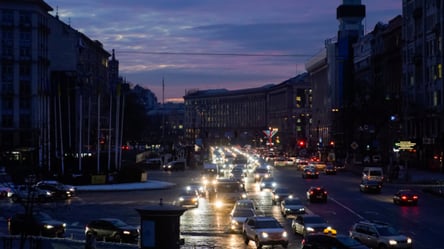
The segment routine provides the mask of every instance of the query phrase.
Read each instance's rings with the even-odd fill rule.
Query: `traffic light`
[[[300,139],[299,141],[298,139],[298,144],[299,148],[305,148],[306,145],[305,140]]]

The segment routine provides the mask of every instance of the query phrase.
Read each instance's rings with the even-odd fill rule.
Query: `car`
[[[98,218],[100,219],[95,219],[88,222],[85,228],[85,236],[91,236],[93,233],[97,240],[110,241],[119,242],[134,243],[139,240],[139,229],[136,227],[128,224],[120,219],[116,218]]]
[[[325,229],[331,229],[331,227],[321,216],[314,214],[304,214],[296,216],[293,220],[292,219],[291,226],[295,234],[298,234],[304,236],[311,233],[323,233]]]
[[[64,237],[66,229],[66,223],[64,222],[53,219],[51,216],[44,212],[37,211],[30,214],[18,213],[7,219],[8,225],[8,230],[11,235],[16,235],[24,233],[28,235],[40,236],[49,237]]]
[[[382,190],[382,183],[378,181],[374,180],[371,180],[366,179],[362,180],[359,186],[359,188],[361,192],[372,193],[380,193]]]
[[[303,179],[312,178],[312,179],[315,178],[319,178],[319,173],[316,169],[316,168],[310,166],[306,166],[303,170],[302,173],[302,177]]]
[[[257,210],[257,208],[254,200],[250,199],[241,199],[236,201],[233,207],[232,212],[237,209],[250,209]]]
[[[384,175],[382,167],[365,167],[362,172],[362,179],[374,180],[376,181],[383,182],[384,180]]]
[[[264,166],[259,166],[261,167],[256,167],[254,171],[254,176],[255,182],[261,181],[263,179],[267,178],[271,176],[270,172],[268,168]]]
[[[419,200],[419,196],[417,192],[410,189],[402,189],[398,191],[393,195],[393,203],[399,205],[417,205]]]
[[[196,191],[198,193],[199,197],[205,196],[205,191],[206,193],[205,186],[203,184],[196,182],[192,182],[194,183],[191,183],[186,186],[186,190],[189,191]]]
[[[12,194],[13,193],[11,188],[9,187],[4,186],[0,186],[0,199],[2,198],[6,198],[11,196]]]
[[[43,180],[41,181],[40,181],[35,184],[36,186],[45,185],[50,185],[70,192],[71,197],[76,196],[77,192],[77,188],[75,186],[67,184],[62,183],[56,180]]]
[[[300,199],[295,197],[287,197],[286,199],[282,200],[280,204],[281,210],[282,215],[285,217],[289,215],[298,215],[307,213],[305,207]]]
[[[231,224],[230,228],[232,232],[242,232],[243,226],[243,224],[248,217],[251,217],[256,216],[255,210],[254,209],[240,208],[234,208],[232,212],[230,214],[230,224]]]
[[[311,186],[306,192],[306,197],[308,201],[313,202],[318,201],[323,202],[327,202],[328,195],[327,191],[324,187],[318,186]]]
[[[274,178],[273,177],[269,177],[269,178],[262,179],[262,181],[260,183],[260,190],[271,190],[275,188],[276,188],[277,184]]]
[[[199,193],[195,190],[186,190],[182,191],[178,198],[178,202],[177,200],[178,205],[182,206],[183,207],[187,207],[192,206],[197,208],[199,205]]]
[[[350,237],[371,248],[406,248],[408,249],[413,247],[413,242],[411,238],[405,235],[400,233],[399,231],[389,224],[381,221],[368,221],[359,221],[354,224],[353,225],[349,233]]]
[[[37,188],[45,191],[49,191],[51,194],[51,198],[54,200],[65,200],[71,198],[72,196],[71,192],[67,189],[63,188],[63,187],[59,185],[43,184],[45,183],[34,186]]]
[[[292,196],[292,194],[289,190],[288,188],[282,187],[276,187],[276,188],[272,190],[272,204],[278,204],[283,200],[290,196]]]
[[[248,245],[250,240],[253,240],[255,243],[257,248],[259,249],[263,247],[263,245],[280,245],[287,249],[289,241],[287,232],[279,222],[272,216],[255,216],[247,218],[243,225],[243,235],[245,244]]]
[[[145,162],[145,168],[151,170],[160,170],[161,167],[163,163],[162,158],[147,158]]]
[[[14,188],[13,189],[10,195],[10,199],[14,202],[22,202],[26,201],[37,202],[46,202],[52,200],[52,195],[50,191],[40,189],[33,186],[25,185],[19,185]]]
[[[325,248],[346,249],[369,249],[368,247],[344,234],[338,234],[334,235],[318,233],[316,234],[309,234],[305,236],[301,243],[300,249],[316,249]]]
[[[186,167],[186,162],[183,160],[178,160],[176,161],[172,161],[165,164],[162,167],[164,171],[184,171]]]
[[[324,170],[326,175],[336,175],[337,171],[337,170],[334,164],[330,162],[326,164],[325,170]]]

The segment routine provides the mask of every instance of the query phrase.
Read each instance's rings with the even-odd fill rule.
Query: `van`
[[[362,175],[362,179],[365,180],[371,180],[381,182],[384,180],[384,176],[382,167],[365,167],[363,170]]]

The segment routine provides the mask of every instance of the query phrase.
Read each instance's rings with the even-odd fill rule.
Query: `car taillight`
[[[401,196],[401,199],[406,200],[407,198],[407,196]]]
[[[417,200],[419,197],[415,195],[414,194],[413,199]]]
[[[312,191],[310,191],[309,194],[311,195],[315,192]]]

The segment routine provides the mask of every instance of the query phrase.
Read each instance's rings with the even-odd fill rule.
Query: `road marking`
[[[329,200],[331,200],[338,204],[340,206],[347,210],[351,213],[355,215],[356,216],[361,219],[365,219],[365,218],[354,211],[350,208],[343,204],[331,197],[329,197]]]

